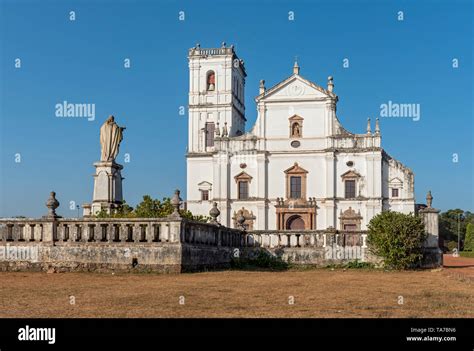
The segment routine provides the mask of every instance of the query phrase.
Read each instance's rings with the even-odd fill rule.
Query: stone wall
[[[102,243],[57,243],[53,245],[45,243],[31,243],[13,242],[0,248],[9,250],[8,259],[0,260],[0,271],[21,271],[25,270],[61,272],[72,271],[95,271],[99,272],[120,271],[135,271],[139,272],[154,271],[170,273],[179,273],[182,267],[181,258],[181,247],[180,243],[156,244],[137,243],[132,245],[121,243],[116,244]],[[21,257],[17,252],[28,250],[28,257]]]
[[[227,228],[214,224],[208,224],[178,219],[150,219],[146,218],[128,219],[100,219],[96,218],[82,219],[42,218],[44,219],[0,219],[0,270],[16,271],[21,270],[52,271],[98,271],[102,272],[115,271],[150,271],[170,273],[230,267],[231,247],[240,245],[242,231]]]
[[[112,218],[105,219],[95,218],[69,219],[58,218],[26,219],[0,219],[0,270],[75,271],[131,271],[144,272],[148,271],[172,273],[229,268],[233,258],[253,258],[262,250],[286,262],[299,265],[310,265],[323,266],[357,260],[363,262],[379,263],[380,259],[370,254],[367,245],[367,233],[363,231],[351,232],[342,232],[334,230],[296,231],[254,231],[246,232],[221,226],[217,222],[209,223],[194,222],[177,217],[171,216],[167,218],[154,219],[146,218],[120,219]],[[423,267],[434,267],[442,264],[440,251],[437,245],[436,211],[429,209],[422,214],[429,230],[429,236],[425,245],[426,251]]]
[[[366,243],[367,235],[365,231],[350,232],[328,231],[317,231],[252,231],[245,234],[244,245],[241,251],[241,257],[246,258],[251,258],[257,256],[259,251],[263,250],[277,257],[283,261],[298,265],[305,265],[324,266],[334,264],[342,264],[351,261],[357,260],[361,262],[380,263],[379,259],[370,254]]]

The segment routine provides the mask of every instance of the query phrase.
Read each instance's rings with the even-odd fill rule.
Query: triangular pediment
[[[206,181],[203,181],[199,183],[198,184],[199,189],[206,189],[204,190],[210,189],[212,188],[212,184],[211,183]]]
[[[403,182],[400,178],[396,177],[393,178],[388,182],[392,185],[402,185],[403,183]]]
[[[236,182],[241,180],[245,181],[249,181],[249,183],[252,179],[252,177],[244,171],[242,171],[237,175],[233,178],[237,181]]]
[[[294,163],[294,165],[283,172],[285,172],[287,174],[295,174],[308,173],[308,171],[307,171],[298,165],[298,163]]]
[[[350,170],[346,172],[341,175],[341,176],[343,179],[348,178],[357,178],[361,177],[361,175],[353,170]]]
[[[296,115],[294,115],[290,117],[289,118],[290,121],[301,121],[304,119],[300,116],[295,114]]]
[[[316,100],[329,98],[338,98],[335,94],[313,83],[297,74],[291,76],[267,90],[263,93],[256,97],[256,101],[284,101],[289,99],[296,100]]]

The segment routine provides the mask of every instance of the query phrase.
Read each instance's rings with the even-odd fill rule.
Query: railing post
[[[109,223],[109,221],[106,225],[106,242],[108,243],[112,243],[114,239],[115,233],[115,228],[113,223]]]
[[[153,240],[153,224],[152,222],[148,222],[147,221],[145,231],[146,229],[145,240],[146,242],[151,243]]]
[[[57,238],[57,221],[54,219],[49,219],[43,222],[43,236],[42,241],[48,243],[53,243]]]
[[[122,223],[121,223],[119,227],[119,241],[122,242],[126,242],[128,239],[128,227],[126,224]]]

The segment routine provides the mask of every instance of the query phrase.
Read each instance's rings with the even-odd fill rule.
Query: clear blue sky
[[[458,207],[473,211],[473,9],[470,1],[280,1],[160,1],[16,1],[0,0],[0,117],[1,157],[0,216],[39,216],[46,213],[45,202],[51,190],[55,190],[61,205],[58,211],[62,216],[76,216],[77,211],[68,209],[70,200],[80,204],[92,201],[94,163],[100,158],[99,127],[108,115],[114,114],[119,124],[127,127],[117,162],[122,163],[124,153],[130,153],[131,162],[124,164],[124,198],[134,206],[145,193],[159,198],[172,195],[174,188],[181,188],[185,199],[186,173],[187,116],[179,116],[179,107],[187,104],[188,84],[187,50],[198,42],[204,47],[219,47],[222,41],[235,45],[238,55],[245,60],[248,75],[246,85],[247,131],[257,117],[253,98],[258,94],[258,81],[264,78],[269,87],[290,75],[294,57],[298,56],[302,76],[325,87],[328,75],[334,75],[335,91],[340,97],[337,113],[346,129],[358,133],[364,133],[367,117],[378,116],[381,104],[389,101],[421,104],[421,117],[418,123],[409,118],[381,119],[382,145],[388,152],[415,172],[416,201],[423,203],[426,192],[431,188],[434,198],[433,205],[444,210]],[[74,103],[95,103],[97,119],[92,123],[83,118],[55,118],[55,105],[65,100]],[[131,58],[131,69],[124,69],[124,58]],[[22,69],[15,69],[15,58],[21,58]],[[397,21],[397,11],[404,11],[404,21]],[[452,58],[459,59],[459,68],[452,69]],[[459,153],[459,163],[452,163],[452,153]],[[76,21],[69,21],[70,10],[76,11]],[[295,21],[288,21],[288,11],[294,11]],[[343,68],[343,58],[349,58],[350,68]],[[180,10],[185,11],[185,21],[178,20]],[[14,162],[16,153],[21,154],[21,163]]]

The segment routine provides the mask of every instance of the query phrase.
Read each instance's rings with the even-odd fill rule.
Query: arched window
[[[207,80],[206,78],[207,84],[207,91],[214,91],[215,89],[215,72],[213,71],[209,71],[207,74]]]

